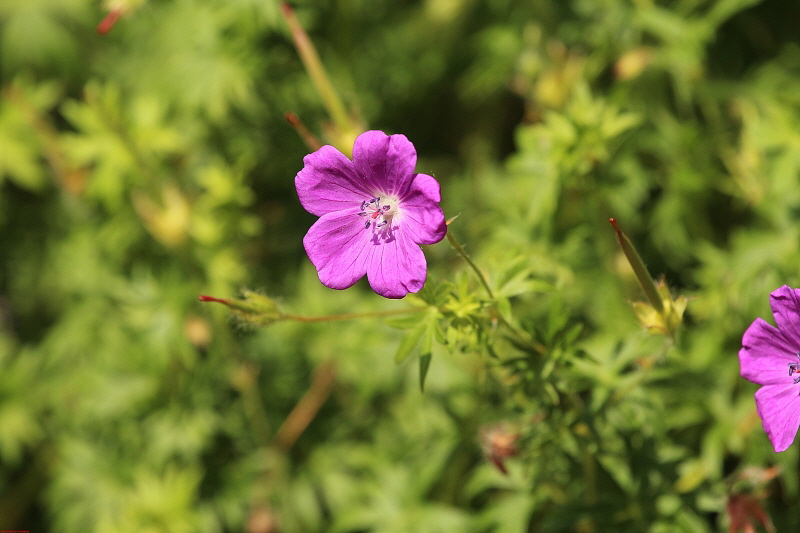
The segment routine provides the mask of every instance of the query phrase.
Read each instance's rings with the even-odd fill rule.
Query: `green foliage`
[[[707,532],[728,530],[726,503],[748,471],[779,467],[761,502],[780,532],[800,528],[797,445],[776,456],[760,426],[752,396],[756,387],[740,378],[737,357],[743,331],[758,316],[769,318],[768,293],[782,284],[799,286],[800,50],[796,43],[797,6],[769,0],[686,0],[673,2],[468,0],[297,2],[296,10],[344,101],[369,127],[408,135],[421,154],[417,169],[439,178],[452,241],[427,247],[428,279],[423,290],[399,303],[380,300],[363,282],[342,293],[321,287],[303,252],[302,237],[313,220],[299,205],[292,181],[307,151],[282,116],[296,111],[316,136],[330,134],[325,109],[295,50],[277,2],[266,0],[154,0],[132,3],[107,36],[94,31],[107,12],[90,0],[9,0],[0,9],[0,528],[66,532],[280,531]],[[654,278],[665,275],[660,298],[689,305],[674,335],[650,334],[639,321],[645,296],[607,220],[617,218]],[[197,302],[200,293],[227,299],[239,320],[232,322],[223,306]]]

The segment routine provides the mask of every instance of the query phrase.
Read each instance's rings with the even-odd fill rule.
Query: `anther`
[[[392,197],[387,197],[377,196],[361,202],[360,208],[361,210],[358,215],[367,219],[364,225],[365,229],[369,229],[370,225],[374,221],[374,228],[381,228],[388,225],[395,213],[394,207],[397,200]],[[384,205],[384,201],[389,202]]]
[[[800,374],[800,363],[789,363],[789,376],[796,374]],[[800,376],[793,379],[794,384],[800,383]],[[796,355],[800,358],[800,352]]]

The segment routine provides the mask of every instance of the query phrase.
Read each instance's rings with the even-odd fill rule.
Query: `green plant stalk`
[[[240,391],[245,416],[249,419],[254,434],[261,445],[266,446],[270,445],[271,441],[270,421],[268,413],[257,389],[254,381],[245,385]]]
[[[258,319],[265,321],[260,325],[267,325],[280,321],[289,320],[306,323],[339,321],[362,318],[368,318],[385,317],[424,311],[425,307],[418,307],[395,310],[375,311],[317,316],[308,316],[289,314],[280,311],[274,301],[250,291],[246,291],[246,299],[231,299],[217,298],[205,295],[200,295],[199,300],[205,302],[215,302],[225,305],[234,314],[249,322],[259,324]]]
[[[332,120],[342,134],[352,131],[353,126],[344,105],[332,84],[326,71],[312,42],[302,27],[292,9],[288,3],[282,3],[281,6],[284,17],[290,29],[294,42],[305,68],[324,104]]]
[[[487,292],[490,298],[494,301],[495,297],[487,281],[482,273],[468,255],[458,241],[453,237],[451,232],[448,230],[446,234],[448,240],[453,247],[463,258],[470,266],[477,275],[481,283]]]
[[[664,314],[664,307],[656,286],[645,265],[629,238],[619,229],[615,218],[609,218],[610,222],[615,231],[617,239],[645,294],[653,307],[660,313]]]
[[[476,274],[491,300],[495,300],[495,297],[485,277],[460,244],[455,238],[449,230],[446,234],[448,240],[453,247],[463,258],[470,266]],[[498,313],[496,318],[504,325],[521,341],[531,346],[537,351],[542,354],[546,353],[546,348],[541,343],[535,342],[533,338],[526,332],[520,330],[510,323]]]

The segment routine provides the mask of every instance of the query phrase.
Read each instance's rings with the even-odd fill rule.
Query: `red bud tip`
[[[322,147],[322,143],[307,128],[297,114],[287,110],[284,115],[285,119],[295,130],[311,151],[316,151]]]
[[[301,127],[302,123],[298,115],[290,111],[286,111],[284,115],[286,121],[295,128]]]
[[[288,2],[282,2],[281,4],[281,8],[284,13],[285,16],[290,16],[293,14],[293,10],[291,6]]]
[[[220,303],[226,305],[229,303],[228,300],[222,299],[217,298],[205,295],[201,295],[197,298],[201,301],[206,302],[215,302]]]
[[[504,475],[508,476],[508,471],[504,464],[503,460],[501,458],[497,457],[490,457],[489,459],[492,464]]]
[[[617,225],[616,219],[614,218],[610,218],[609,221],[612,226],[615,230],[616,231],[620,231]]]
[[[96,30],[98,34],[103,35],[107,34],[112,28],[117,21],[121,17],[122,13],[122,8],[114,8],[107,14],[105,18],[101,21]]]

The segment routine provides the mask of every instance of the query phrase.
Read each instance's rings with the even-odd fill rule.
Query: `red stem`
[[[225,299],[222,299],[209,296],[205,295],[201,295],[197,298],[201,301],[206,302],[215,302],[220,303],[226,305],[228,305],[229,301]]]
[[[107,34],[112,28],[122,15],[122,8],[115,8],[110,11],[102,21],[98,25],[96,30],[98,34],[103,35]]]

